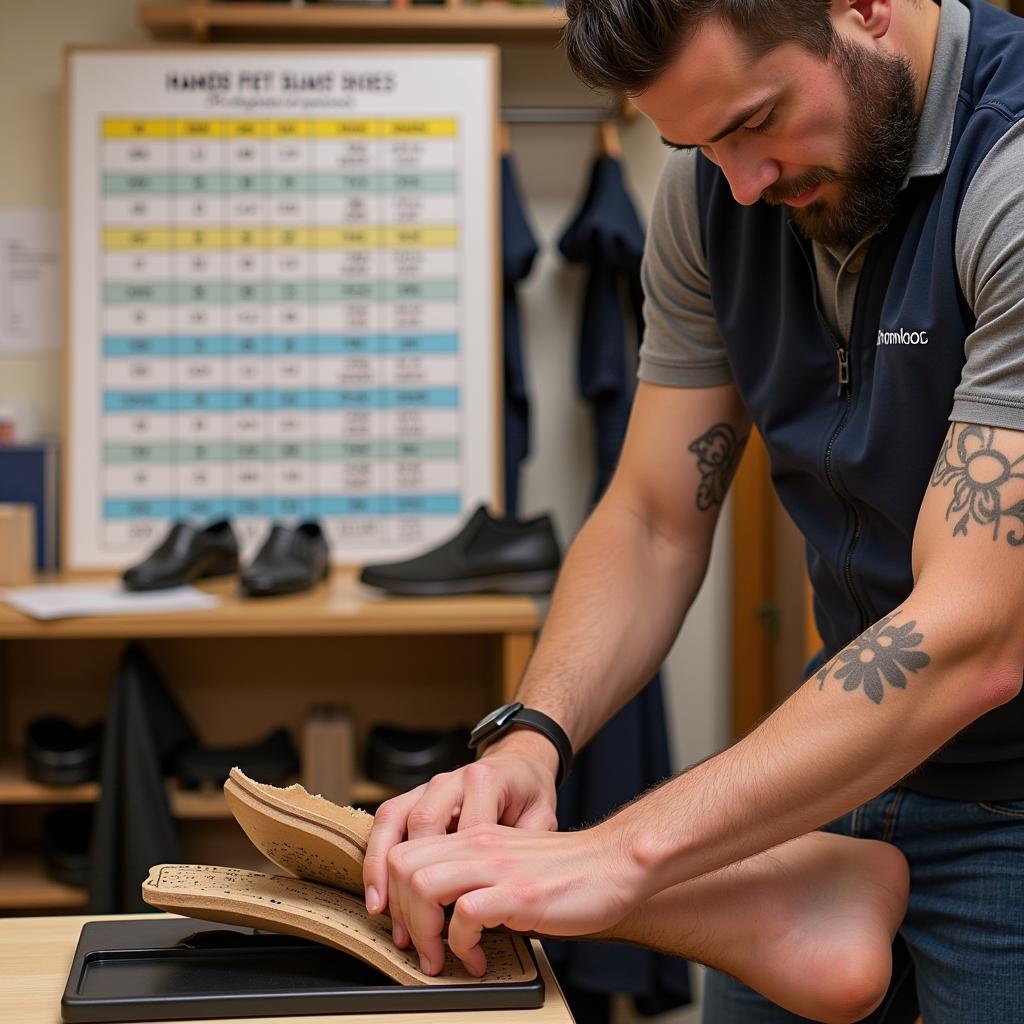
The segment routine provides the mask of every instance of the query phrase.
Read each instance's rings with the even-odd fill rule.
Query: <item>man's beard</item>
[[[916,79],[906,58],[872,53],[837,37],[831,60],[838,70],[846,87],[852,113],[846,140],[848,170],[842,173],[823,167],[810,170],[784,185],[769,187],[762,196],[772,206],[797,197],[822,184],[838,183],[842,191],[835,203],[817,199],[805,207],[793,208],[790,215],[806,237],[832,248],[850,247],[866,235],[890,222],[910,165],[916,139],[918,118],[915,112]]]

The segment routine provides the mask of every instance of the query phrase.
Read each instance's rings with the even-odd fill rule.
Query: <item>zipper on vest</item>
[[[837,397],[842,396],[844,387],[848,388],[850,383],[849,362],[849,357],[848,350],[844,347],[840,345],[836,351],[838,363],[838,380]]]
[[[870,617],[856,589],[852,569],[852,556],[862,531],[861,519],[855,506],[844,498],[834,477],[832,460],[834,444],[847,425],[852,407],[852,392],[850,381],[848,350],[832,335],[833,340],[837,345],[837,356],[839,363],[839,383],[837,395],[845,398],[843,415],[833,431],[826,448],[825,459],[825,467],[826,477],[837,498],[849,509],[853,519],[853,535],[847,547],[843,561],[843,577],[848,593],[859,613],[861,620],[861,632],[870,625]],[[825,321],[824,325],[831,332],[830,326]]]
[[[848,380],[840,383],[840,394],[845,387],[845,407],[842,417],[833,432],[826,447],[825,458],[825,471],[827,480],[836,496],[849,510],[853,518],[853,535],[847,547],[843,562],[843,578],[848,592],[861,617],[861,632],[870,625],[870,617],[857,592],[854,581],[852,569],[852,556],[862,531],[861,520],[856,508],[852,503],[846,501],[839,489],[833,474],[832,457],[834,445],[847,424],[852,406],[852,394]],[[846,353],[845,349],[838,350]]]
[[[825,336],[831,340],[835,348],[837,361],[837,388],[836,397],[845,398],[843,413],[826,446],[824,465],[826,478],[836,498],[851,514],[853,521],[853,534],[843,559],[842,568],[844,582],[848,593],[861,618],[861,633],[870,625],[871,619],[855,587],[852,569],[852,555],[862,532],[861,520],[855,506],[845,498],[836,481],[833,471],[832,457],[835,444],[848,422],[852,406],[852,389],[849,350],[842,340],[836,333],[822,311],[816,271],[813,261],[794,224],[790,220],[789,227],[795,238],[811,277],[814,306],[819,324]]]

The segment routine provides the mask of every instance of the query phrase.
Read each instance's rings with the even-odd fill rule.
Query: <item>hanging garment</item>
[[[530,452],[530,414],[520,327],[520,316],[516,287],[531,271],[538,247],[520,199],[514,168],[509,155],[501,157],[502,211],[503,321],[504,375],[505,489],[505,514],[510,518],[518,517],[520,473],[522,463]]]
[[[560,238],[559,249],[568,260],[587,266],[587,275],[578,347],[578,384],[581,395],[592,405],[595,429],[595,503],[611,479],[625,436],[635,385],[631,350],[638,348],[643,332],[640,272],[645,233],[625,185],[621,163],[606,155],[594,161],[584,202]],[[560,831],[579,828],[599,820],[668,776],[671,770],[660,673],[595,735],[581,752],[559,794],[558,817]],[[609,1019],[611,994],[630,993],[640,1014],[660,1013],[692,1002],[687,963],[680,959],[630,947],[609,944],[544,942],[574,1015],[581,1024],[601,1024]]]
[[[165,775],[176,752],[196,743],[197,736],[161,677],[141,647],[132,643],[125,651],[116,676],[106,728],[100,775],[101,796],[97,807],[90,852],[89,914],[130,913],[153,910],[141,900],[140,887],[153,864],[183,860],[165,787]]]
[[[584,202],[560,238],[558,247],[568,261],[585,265],[587,273],[578,344],[578,385],[581,396],[592,404],[595,422],[596,460],[595,503],[610,481],[624,439],[635,388],[634,361],[628,353],[638,347],[643,335],[641,269],[645,232],[625,185],[622,166],[617,159],[603,155],[594,161]]]

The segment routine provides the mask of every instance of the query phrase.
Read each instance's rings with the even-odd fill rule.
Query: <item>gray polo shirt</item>
[[[961,289],[976,318],[976,328],[965,340],[966,362],[949,419],[1024,431],[1024,122],[1019,122],[991,149],[976,173],[963,200],[957,226],[955,257]],[[680,387],[704,387],[727,384],[733,379],[714,315],[707,267],[700,236],[695,150],[671,153],[662,172],[651,215],[643,269],[646,329],[640,355],[639,378],[657,384]],[[944,0],[936,49],[908,179],[944,172],[949,156],[955,111],[968,43],[970,12],[959,0]],[[856,290],[870,239],[869,235],[846,251],[813,244],[822,309],[835,330],[849,342]]]

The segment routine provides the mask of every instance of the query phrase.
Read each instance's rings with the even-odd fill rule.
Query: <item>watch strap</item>
[[[472,746],[481,748],[504,735],[510,730],[517,727],[528,728],[547,737],[555,747],[558,755],[559,765],[556,777],[556,788],[560,787],[571,767],[573,760],[572,746],[567,734],[555,720],[542,712],[530,708],[520,707],[496,730]]]

